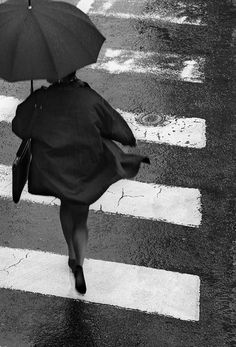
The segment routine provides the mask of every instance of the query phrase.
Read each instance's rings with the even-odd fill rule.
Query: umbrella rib
[[[54,14],[57,12],[61,13],[62,12],[69,15],[74,18],[78,20],[82,20],[83,21],[92,29],[96,31],[99,31],[96,26],[95,25],[91,20],[88,15],[84,13],[84,12],[77,8],[76,7],[76,12],[79,12],[81,16],[85,17],[83,18],[81,18],[77,15],[78,14],[71,11],[67,11],[67,7],[66,9],[67,6],[69,10],[72,10],[75,6],[68,3],[66,3],[58,1],[53,1],[53,4],[57,3],[58,4],[62,5],[62,4],[66,6],[64,8],[53,8]],[[52,17],[50,16],[49,12],[45,13],[44,11],[42,12],[40,7],[38,7],[37,10],[37,12],[41,12],[44,16],[48,16],[51,19],[56,20],[56,15]],[[48,9],[51,9],[51,6],[48,6]],[[100,32],[99,32],[101,36],[102,35],[103,36]],[[61,22],[58,23],[62,24]],[[47,6],[48,5],[44,6],[47,7]]]
[[[30,60],[35,56],[37,62],[37,56],[47,57],[48,61],[48,66],[42,66],[41,72],[37,76],[44,74],[46,78],[61,78],[60,74],[58,70],[62,65],[63,60],[58,60],[60,52],[69,54],[68,58],[74,70],[75,64],[79,64],[74,57],[72,53],[70,55],[70,45],[74,50],[80,59],[80,67],[86,65],[96,62],[101,45],[105,41],[105,37],[101,34],[94,24],[86,14],[77,9],[81,13],[77,15],[71,10],[72,5],[58,1],[54,1],[58,6],[52,14],[48,9],[53,9],[51,5],[53,2],[41,0],[44,5],[42,9],[37,2],[31,12],[25,7],[15,16],[20,17],[22,27],[19,28],[17,21],[14,28],[16,31],[13,40],[13,47],[11,47],[11,57],[9,63],[8,72],[9,76],[15,74],[19,76],[19,69],[23,60],[18,61],[23,58],[28,59],[29,63],[26,70],[27,79],[32,75],[34,62]],[[24,36],[26,36],[32,45],[32,55],[24,48]],[[39,45],[31,32],[31,25],[35,25],[35,34],[41,42]],[[60,8],[59,4],[64,4],[63,13],[57,18]],[[10,8],[4,9],[4,11],[9,12]],[[68,27],[66,24],[66,18],[69,22]],[[61,34],[64,33],[64,41]],[[58,30],[59,34],[53,33]],[[46,30],[49,29],[48,36]],[[58,42],[54,41],[58,37]],[[67,70],[64,68],[63,73]],[[14,0],[18,4],[18,0]],[[26,3],[28,1],[22,0]]]
[[[12,54],[12,64],[11,75],[13,75],[13,72],[15,67],[16,61],[15,61],[17,49],[19,44],[19,40],[21,36],[21,32],[22,34],[21,30],[18,30],[18,34],[17,35],[15,43],[16,42],[14,49],[14,54]],[[27,16],[26,14],[23,21],[25,21],[25,20]],[[22,25],[20,22],[18,26],[20,27]]]
[[[57,69],[56,68],[56,64],[54,60],[53,56],[50,50],[50,48],[45,35],[43,29],[42,29],[38,20],[36,16],[33,15],[34,18],[40,30],[42,37],[43,37],[46,44],[47,49],[49,53],[50,59],[51,57],[52,64],[56,73],[57,77],[58,77]]]
[[[53,1],[53,9],[54,13],[59,11],[61,13],[73,16],[74,17],[81,20],[81,16],[83,17],[82,19],[86,21],[86,23],[94,27],[95,26],[93,22],[91,20],[88,15],[78,8],[73,5],[69,3],[58,1]],[[49,0],[48,2],[44,4],[44,8],[52,9],[52,4]],[[37,11],[38,11],[42,8],[38,6]],[[56,4],[60,6],[59,7],[55,7]]]
[[[44,13],[44,16],[46,16],[55,22],[59,24],[64,27],[64,29],[68,31],[69,33],[73,33],[72,30],[71,30],[66,26],[56,19],[56,17],[53,17],[48,14],[49,13]],[[88,53],[89,55],[93,56],[93,52],[92,54],[90,50],[89,52],[89,48],[85,46],[82,40],[78,37],[76,39],[80,41],[81,44]],[[98,30],[91,21],[91,24],[90,22],[86,22],[86,24],[89,24],[93,30],[98,31],[102,38],[103,36],[104,38],[105,41],[105,38]]]

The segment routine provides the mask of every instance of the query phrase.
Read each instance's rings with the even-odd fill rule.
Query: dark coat
[[[126,154],[112,140],[118,141],[124,145],[135,146],[136,141],[128,125],[118,112],[111,107],[105,100],[85,83],[78,80],[67,84],[58,84],[45,88],[38,89],[17,107],[16,115],[12,123],[12,131],[22,139],[32,138],[32,159],[29,172],[28,187],[29,192],[33,194],[54,196],[60,199],[66,199],[76,203],[90,204],[96,201],[106,190],[112,184],[120,179],[133,177],[137,174],[141,162],[148,162],[148,159],[140,155]]]

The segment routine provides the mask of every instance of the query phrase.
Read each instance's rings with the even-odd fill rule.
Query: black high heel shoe
[[[75,287],[77,291],[81,294],[85,294],[86,292],[86,284],[83,272],[83,270],[82,266],[78,265],[77,265],[75,269],[74,275],[75,277]]]
[[[74,274],[76,267],[76,260],[74,259],[70,259],[69,257],[68,261],[68,265],[71,269]]]

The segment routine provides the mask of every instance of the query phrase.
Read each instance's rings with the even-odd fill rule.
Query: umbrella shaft
[[[28,7],[31,7],[31,0],[28,0]]]

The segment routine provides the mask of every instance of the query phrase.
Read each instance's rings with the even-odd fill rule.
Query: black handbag
[[[12,196],[14,203],[18,203],[25,185],[28,179],[29,168],[32,157],[31,146],[31,138],[23,140],[16,154],[16,156],[13,162],[12,169]],[[38,99],[35,94],[35,105],[31,123],[31,131],[36,117],[39,111],[42,111],[42,104],[38,105]],[[31,93],[33,93],[33,89],[31,85]]]
[[[16,157],[13,163],[12,168],[12,192],[13,202],[18,203],[20,199],[23,190],[28,178],[29,167],[30,165],[32,155],[31,154],[31,139],[27,139],[23,140],[16,154]]]

